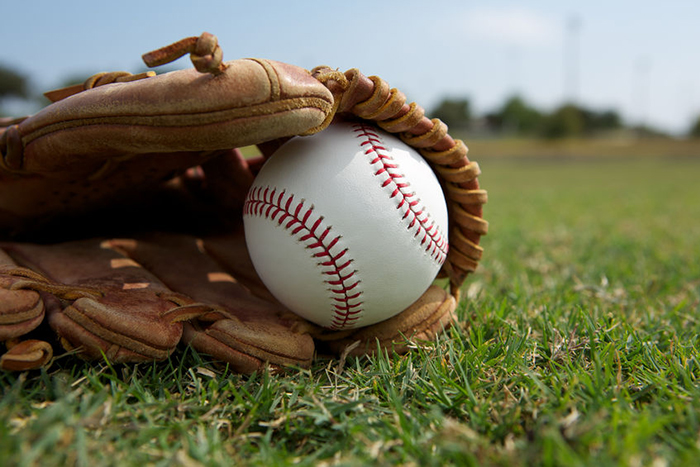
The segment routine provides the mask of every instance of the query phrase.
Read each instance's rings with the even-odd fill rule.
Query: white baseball
[[[441,187],[431,168],[417,152],[396,137],[363,123],[336,123],[314,136],[294,138],[281,147],[263,166],[246,198],[243,215],[247,245],[257,273],[273,295],[295,313],[322,326],[335,330],[356,328],[379,322],[396,315],[418,299],[432,283],[445,259],[448,248],[447,230],[448,222],[447,207]]]

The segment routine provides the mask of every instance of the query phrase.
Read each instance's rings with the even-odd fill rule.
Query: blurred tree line
[[[619,114],[613,110],[597,111],[570,103],[564,104],[550,112],[545,112],[532,106],[521,97],[516,95],[511,97],[499,108],[477,119],[472,113],[467,99],[443,99],[431,114],[444,121],[450,128],[466,130],[477,123],[488,131],[495,134],[526,137],[541,137],[551,139],[571,137],[584,137],[621,129],[625,127]]]
[[[700,116],[698,116],[695,121],[691,126],[689,133],[689,136],[695,138],[700,138]]]
[[[0,65],[0,103],[8,97],[27,98],[29,97],[28,88],[28,81],[25,76],[7,67]]]
[[[571,103],[565,103],[549,112],[538,109],[526,102],[521,96],[515,95],[506,100],[500,108],[481,116],[474,115],[469,100],[464,98],[445,98],[433,110],[431,115],[444,121],[452,130],[473,130],[477,128],[490,134],[501,136],[534,137],[553,139],[576,137],[589,137],[613,133],[620,130],[627,129],[634,131],[639,136],[659,137],[666,136],[662,131],[646,126],[626,126],[618,112],[614,110],[595,110]],[[688,131],[688,136],[700,138],[700,115]]]

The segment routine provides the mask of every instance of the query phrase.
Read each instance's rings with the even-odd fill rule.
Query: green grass
[[[435,344],[419,347],[407,355],[319,362],[312,369],[275,377],[265,373],[247,377],[232,374],[185,349],[166,362],[131,366],[87,365],[65,357],[45,372],[0,375],[0,457],[6,465],[199,465],[244,464],[357,465],[380,464],[438,465],[693,465],[700,459],[700,320],[700,158],[559,160],[481,158],[483,186],[491,193],[486,215],[491,224],[483,265],[465,286],[465,298],[459,311],[465,327],[451,330]]]

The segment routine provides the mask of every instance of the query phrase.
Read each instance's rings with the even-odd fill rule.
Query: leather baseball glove
[[[310,71],[271,60],[249,59],[224,62],[215,37],[204,32],[143,56],[147,66],[161,65],[189,53],[195,68],[160,74],[100,73],[83,84],[45,94],[53,103],[27,119],[1,121],[0,155],[0,338],[9,348],[0,360],[4,370],[24,370],[42,367],[52,360],[53,343],[36,337],[37,329],[50,329],[63,347],[87,359],[107,358],[116,363],[166,359],[181,341],[230,365],[235,371],[249,373],[264,367],[309,366],[316,354],[360,354],[386,347],[405,352],[413,341],[431,338],[454,323],[460,287],[481,259],[480,237],[488,230],[481,211],[487,195],[478,185],[479,165],[469,161],[465,144],[450,137],[443,122],[426,118],[422,109],[378,77],[366,77],[354,68],[344,73],[323,66]],[[439,275],[449,281],[449,291],[435,285],[405,311],[386,321],[354,331],[324,330],[289,312],[269,294],[251,266],[241,228],[243,198],[266,158],[287,139],[323,131],[335,118],[368,120],[420,150],[442,181],[450,213],[450,251]],[[243,157],[238,148],[258,147],[258,155]]]

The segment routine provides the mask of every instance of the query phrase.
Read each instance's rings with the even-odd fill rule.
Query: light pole
[[[649,123],[650,87],[650,82],[651,60],[648,56],[643,56],[638,59],[635,65],[635,69],[638,82],[638,86],[637,106],[639,114],[639,126],[643,128],[647,127]]]
[[[564,76],[564,85],[565,101],[572,104],[577,103],[579,96],[580,77],[579,62],[579,33],[581,28],[582,22],[578,15],[574,15],[568,19],[566,29],[566,43],[564,49],[564,61],[565,65]]]

